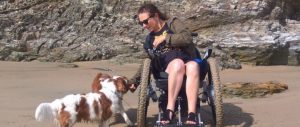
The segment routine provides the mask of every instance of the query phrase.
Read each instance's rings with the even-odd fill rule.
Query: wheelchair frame
[[[198,101],[204,102],[208,102],[208,104],[211,108],[213,121],[214,126],[218,127],[222,127],[223,125],[223,107],[221,85],[220,79],[219,72],[216,59],[212,58],[208,58],[210,59],[207,59],[208,70],[204,80],[205,83],[202,83],[202,87],[200,88],[199,89]],[[147,122],[147,110],[149,105],[150,99],[154,91],[150,83],[151,75],[151,60],[152,59],[148,58],[144,61],[143,68],[141,78],[139,94],[139,100],[137,114],[137,123],[138,127],[145,127]],[[198,125],[196,125],[201,127],[205,125],[201,119],[200,112],[200,102],[198,102],[197,110],[198,118]],[[177,122],[177,126],[183,126],[181,119],[180,112],[179,110],[179,121]],[[156,123],[156,126],[161,126],[158,122],[160,121],[160,117],[161,111],[159,111],[158,120]]]

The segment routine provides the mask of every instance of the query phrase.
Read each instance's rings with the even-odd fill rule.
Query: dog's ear
[[[92,85],[92,92],[98,92],[102,87],[102,85],[100,83],[100,78],[102,75],[102,73],[98,73],[94,79]]]
[[[128,81],[126,77],[118,77],[115,81],[116,87],[118,92],[125,93],[129,90],[128,85]]]

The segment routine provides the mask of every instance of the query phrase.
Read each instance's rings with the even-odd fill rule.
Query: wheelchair
[[[212,115],[213,126],[219,127],[223,127],[223,107],[221,85],[217,63],[216,59],[210,57],[213,49],[208,49],[205,54],[203,58],[196,59],[195,61],[199,64],[202,71],[200,74],[200,83],[198,93],[198,99],[196,108],[197,110],[196,115],[197,113],[197,127],[204,127],[205,125],[201,117],[200,111],[201,109],[201,103],[206,103],[210,108]],[[154,102],[158,102],[159,111],[157,120],[154,126],[159,127],[164,126],[160,124],[162,112],[166,109],[167,97],[167,84],[168,74],[164,72],[159,73],[159,75],[153,75],[152,70],[153,65],[151,60],[152,59],[148,58],[144,60],[143,67],[140,84],[139,95],[139,100],[137,112],[137,127],[147,127],[147,113],[149,104],[151,98]],[[185,126],[182,121],[184,112],[187,112],[187,99],[185,94],[185,90],[182,89],[179,94],[177,98],[176,103],[175,112],[177,112],[177,117],[175,117],[177,121],[175,124],[167,125],[170,126]],[[159,96],[157,96],[156,91],[159,91]],[[199,50],[197,50],[199,55],[200,55]],[[186,86],[183,83],[182,87]],[[152,50],[153,55],[155,55]],[[182,82],[185,83],[185,81]]]

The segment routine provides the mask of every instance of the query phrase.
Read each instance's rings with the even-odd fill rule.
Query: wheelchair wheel
[[[214,123],[216,127],[222,127],[223,125],[223,106],[221,90],[221,85],[218,68],[216,60],[217,59],[211,58],[209,59],[208,60],[209,68],[207,78],[205,79],[209,80],[206,82],[209,83],[207,87],[208,93],[208,103],[210,106],[212,110],[213,118]]]
[[[137,112],[137,126],[140,127],[146,127],[147,110],[149,103],[149,97],[147,95],[147,89],[149,84],[150,78],[150,65],[151,61],[148,57],[144,62],[143,67],[141,78],[140,88],[139,95],[139,100]]]

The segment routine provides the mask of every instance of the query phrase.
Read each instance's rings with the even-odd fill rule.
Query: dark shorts
[[[189,56],[181,51],[173,50],[170,51],[162,54],[157,58],[152,59],[152,72],[154,75],[154,77],[160,77],[160,72],[165,72],[166,69],[168,65],[172,60],[176,59],[180,59],[184,61],[184,63],[188,62],[188,61],[192,60]]]
[[[207,60],[204,60],[200,58],[195,58],[197,59],[193,59],[193,61],[197,62],[200,68],[200,81],[204,80],[208,70],[208,65]]]
[[[161,63],[163,70],[164,71],[165,71],[168,65],[172,60],[176,59],[180,59],[184,61],[184,63],[189,62],[187,61],[191,60],[189,56],[185,53],[181,51],[173,50],[168,52],[167,52],[161,55],[160,58]]]

